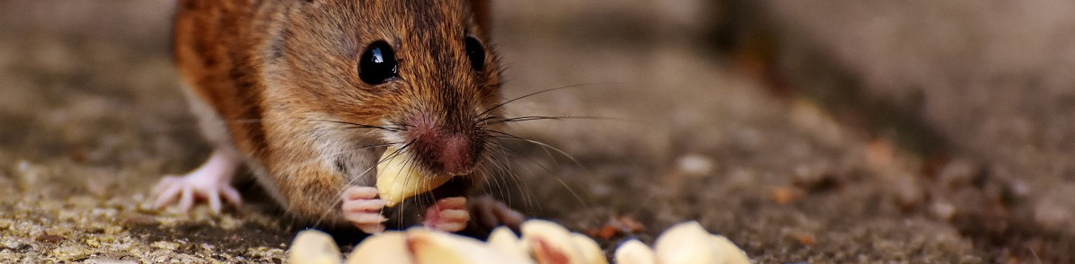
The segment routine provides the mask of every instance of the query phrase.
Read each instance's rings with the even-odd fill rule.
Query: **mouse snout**
[[[471,142],[467,139],[458,135],[454,135],[446,138],[441,144],[439,153],[434,154],[436,162],[447,174],[462,174],[468,172],[474,165],[473,159],[471,153]]]
[[[412,129],[411,133],[413,152],[418,159],[433,171],[451,175],[460,175],[469,173],[474,168],[481,149],[481,145],[471,133],[450,131],[441,127],[417,124]]]

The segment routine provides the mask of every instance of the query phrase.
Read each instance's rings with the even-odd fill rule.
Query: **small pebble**
[[[930,209],[930,213],[935,217],[947,221],[951,220],[955,216],[957,209],[952,203],[938,201],[931,204]]]
[[[36,165],[24,160],[19,162],[17,168],[19,184],[20,189],[24,191],[31,190],[35,190],[39,188],[47,174],[47,169],[43,166]]]
[[[138,262],[130,260],[105,259],[89,259],[84,262],[84,263],[89,264],[137,264]]]
[[[785,205],[799,201],[806,197],[806,193],[804,190],[794,187],[788,187],[777,187],[772,189],[769,196],[772,201],[776,203],[781,205]]]
[[[908,210],[921,204],[925,199],[925,193],[919,185],[914,175],[908,174],[901,174],[896,176],[890,184],[898,206],[905,210]]]
[[[166,249],[171,250],[175,250],[181,246],[177,243],[164,241],[158,241],[153,243],[150,245],[154,248]]]
[[[699,177],[711,175],[715,170],[715,165],[713,160],[708,157],[698,154],[689,154],[679,158],[676,163],[677,169],[688,176],[695,177]]]
[[[939,180],[945,185],[951,187],[971,185],[974,179],[980,172],[978,165],[968,160],[962,159],[957,159],[946,164],[938,173]]]
[[[150,225],[156,225],[157,223],[155,218],[150,216],[139,214],[134,214],[125,216],[123,221],[125,225],[129,226]]]
[[[64,237],[59,236],[55,235],[43,234],[39,236],[38,236],[36,240],[42,242],[51,243],[55,243],[60,242],[64,240]]]
[[[1044,199],[1034,206],[1033,211],[1033,218],[1038,225],[1052,232],[1059,232],[1065,228],[1070,227],[1074,221],[1071,216],[1074,215],[1070,207],[1071,202],[1053,197],[1046,197],[1051,199]]]

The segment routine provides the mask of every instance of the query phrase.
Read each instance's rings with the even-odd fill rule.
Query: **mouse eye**
[[[375,85],[384,83],[398,74],[398,67],[395,55],[389,44],[383,41],[378,41],[371,44],[362,55],[359,62],[359,76],[361,80],[369,84]]]
[[[486,53],[484,48],[482,44],[479,40],[472,36],[467,36],[465,40],[465,49],[474,70],[483,70],[486,58]]]

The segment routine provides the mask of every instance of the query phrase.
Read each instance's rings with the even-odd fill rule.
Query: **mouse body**
[[[178,0],[174,31],[174,55],[187,98],[203,132],[216,150],[201,167],[185,175],[164,177],[154,190],[158,208],[176,203],[184,210],[203,200],[218,213],[224,202],[240,205],[240,194],[229,184],[236,171],[244,164],[288,215],[321,226],[354,226],[370,234],[384,230],[386,224],[402,227],[419,224],[445,231],[459,231],[471,224],[517,224],[523,217],[494,199],[474,193],[491,175],[482,164],[488,157],[496,122],[501,116],[501,73],[496,54],[489,48],[488,3],[484,0]],[[391,209],[376,196],[376,164],[386,149],[396,149],[412,166],[432,175],[451,175],[453,180],[438,189]]]

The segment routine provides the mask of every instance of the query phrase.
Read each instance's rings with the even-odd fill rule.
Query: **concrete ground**
[[[607,249],[629,237],[647,241],[671,224],[693,219],[733,240],[759,263],[1070,263],[1075,252],[1070,161],[1069,103],[1062,98],[1072,87],[1062,76],[1066,38],[1042,36],[1065,29],[1061,11],[1048,12],[1041,31],[1025,32],[1016,26],[993,28],[979,25],[998,12],[1015,24],[1039,10],[1032,6],[1022,13],[988,5],[949,17],[959,6],[916,4],[884,6],[852,5],[835,0],[807,7],[780,1],[498,1],[494,14],[496,48],[504,59],[507,99],[548,88],[579,86],[509,104],[510,115],[608,117],[513,124],[510,132],[557,147],[567,155],[525,142],[504,142],[513,150],[501,157],[513,169],[488,191],[534,216],[555,220],[576,230],[594,233]],[[148,190],[162,175],[182,173],[194,167],[210,153],[182,99],[168,47],[170,5],[167,1],[18,0],[0,3],[0,263],[52,263],[93,261],[283,263],[290,238],[301,228],[284,219],[248,179],[239,183],[247,204],[215,216],[202,206],[189,213],[151,210],[147,204]],[[1061,55],[1027,58],[1008,56],[1009,38],[1054,43],[1030,45]],[[644,228],[625,232],[598,232],[634,220]],[[947,40],[945,32],[978,32],[975,39]],[[985,43],[979,49],[949,48],[944,43]],[[949,25],[929,34],[918,34],[923,25]],[[966,79],[980,87],[963,89]],[[990,63],[1019,66],[1013,70]],[[1014,36],[995,32],[1023,32]]]

